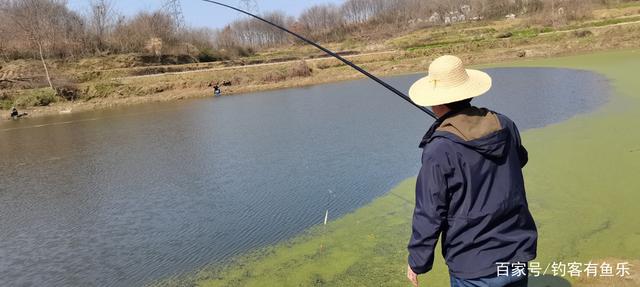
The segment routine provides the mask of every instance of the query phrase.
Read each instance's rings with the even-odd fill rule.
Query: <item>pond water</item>
[[[138,286],[162,278],[194,270],[210,263],[219,263],[248,250],[289,238],[309,227],[322,222],[326,208],[331,219],[352,211],[384,193],[400,181],[417,173],[420,158],[419,141],[432,121],[429,117],[369,80],[360,80],[309,87],[257,93],[239,96],[188,100],[170,103],[153,104],[53,117],[0,123],[0,286]],[[494,90],[476,100],[476,105],[489,107],[511,117],[522,130],[547,125],[596,108],[607,100],[609,86],[603,77],[587,72],[561,69],[507,68],[486,70],[494,77]],[[391,84],[406,91],[418,75],[389,78]]]

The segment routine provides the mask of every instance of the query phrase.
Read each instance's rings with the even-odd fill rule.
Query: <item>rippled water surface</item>
[[[328,206],[331,219],[353,210],[385,192],[401,180],[416,174],[419,164],[418,143],[431,121],[427,116],[370,81],[363,80],[229,97],[191,100],[169,103],[143,105],[112,110],[0,123],[0,286],[138,286],[157,279],[193,270],[206,264],[220,262],[250,249],[291,237],[302,230],[321,222]],[[587,72],[556,69],[519,69],[488,69],[494,80],[494,90],[477,100],[477,105],[486,106],[510,116],[523,129],[544,126],[592,109],[605,102],[608,89],[605,79]],[[404,76],[389,79],[392,84],[405,90],[420,76]]]

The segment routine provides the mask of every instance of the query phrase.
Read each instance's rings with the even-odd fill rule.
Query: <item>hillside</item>
[[[184,55],[165,55],[125,54],[61,60],[47,60],[57,92],[50,91],[38,60],[16,60],[0,63],[0,109],[7,109],[14,105],[34,116],[81,111],[118,105],[208,96],[212,95],[211,82],[227,83],[223,88],[224,95],[315,84],[361,77],[358,73],[307,45],[292,44],[258,51],[252,55],[228,60],[202,63],[198,59]],[[408,28],[405,32],[387,37],[370,37],[367,30],[339,42],[322,42],[328,48],[339,52],[352,61],[377,75],[389,75],[405,73],[424,72],[430,60],[442,54],[457,54],[470,63],[478,64],[525,58],[533,58],[580,53],[597,50],[622,49],[640,47],[640,4],[636,2],[605,9],[594,10],[591,17],[585,20],[569,22],[563,25],[543,25],[528,17],[492,21],[472,21],[443,26],[422,28]]]

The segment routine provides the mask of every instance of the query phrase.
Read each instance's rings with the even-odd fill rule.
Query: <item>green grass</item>
[[[569,25],[561,28],[560,31],[565,30],[570,30],[588,28],[600,27],[618,24],[625,23],[635,22],[640,21],[640,16],[633,16],[635,17],[614,18],[588,22],[573,25]]]
[[[24,108],[38,106],[47,106],[52,103],[56,102],[58,99],[55,91],[49,88],[39,88],[37,89],[33,89],[23,90],[17,93],[13,101],[13,105],[17,107]],[[7,106],[6,103],[2,107]]]
[[[0,99],[0,110],[9,110],[12,106],[13,108],[13,100],[9,99]]]
[[[634,180],[640,168],[640,122],[637,118],[640,98],[640,83],[637,79],[637,69],[640,65],[640,51],[636,51],[613,52],[519,63],[512,66],[530,66],[563,67],[591,70],[602,74],[609,78],[615,90],[613,100],[602,109],[592,114],[578,116],[567,122],[526,132],[524,138],[532,156],[531,164],[525,171],[531,206],[541,226],[540,243],[542,260],[566,259],[588,260],[608,257],[640,259],[640,220],[635,220],[638,214],[633,204],[640,200],[640,183]]]
[[[640,65],[640,51],[635,50],[520,62],[507,66],[528,66],[561,67],[591,70],[609,77],[615,93],[610,103],[593,113],[577,116],[565,122],[525,132],[522,138],[530,153],[530,164],[524,169],[529,203],[539,228],[538,262],[545,264],[555,261],[572,262],[583,262],[603,260],[637,260],[640,256],[640,222],[636,206],[640,200],[640,182],[635,178],[640,170],[640,112],[640,86],[637,70]],[[404,275],[406,264],[406,244],[409,237],[413,197],[414,179],[408,179],[388,193],[353,213],[331,222],[325,231],[319,226],[289,241],[256,251],[235,259],[233,263],[225,267],[209,267],[196,273],[159,283],[170,286],[317,286],[408,286]],[[438,255],[433,271],[422,277],[423,286],[448,286],[447,271],[442,259]],[[544,286],[540,280],[532,282],[531,286]],[[640,271],[635,265],[632,274],[636,274]],[[588,286],[613,286],[604,284]]]
[[[448,41],[429,43],[429,44],[410,47],[405,48],[409,52],[414,52],[416,51],[432,49],[446,47],[458,44],[478,41],[480,40],[472,39],[462,39],[458,40]]]
[[[613,5],[613,8],[621,8],[636,7],[640,7],[640,2],[636,1],[630,1],[632,2],[620,3]]]
[[[465,31],[445,34],[440,37],[432,35],[432,38],[427,38],[416,35],[413,37],[405,36],[401,38],[389,41],[394,45],[403,49],[409,52],[417,52],[445,48],[452,48],[459,46],[471,44],[475,44],[479,47],[489,45],[499,39],[496,29],[475,29],[479,32],[468,35]],[[504,31],[500,34],[511,32],[511,36],[505,37],[514,40],[525,40],[534,38],[543,33],[553,32],[555,30],[550,27],[527,27],[511,30],[513,31]]]
[[[495,28],[486,27],[476,29],[472,29],[444,32],[431,29],[421,30],[387,41],[390,45],[412,52],[430,50],[451,47],[462,44],[478,42],[486,44],[490,40],[495,37],[498,32]],[[602,27],[617,24],[635,22],[640,21],[640,16],[634,16],[583,22],[556,28],[545,26],[523,27],[502,31],[503,34],[509,32],[512,34],[509,38],[516,40],[525,40],[537,37],[539,35],[553,32]]]
[[[513,38],[525,38],[523,39],[535,37],[539,34],[540,34],[540,29],[536,28],[524,28],[526,29],[517,30],[513,31]]]

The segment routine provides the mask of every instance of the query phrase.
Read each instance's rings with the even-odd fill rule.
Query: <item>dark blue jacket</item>
[[[526,150],[521,143],[519,133],[514,123],[505,116],[483,109],[472,107],[448,114],[437,120],[424,137],[420,146],[423,150],[422,165],[416,184],[416,204],[414,212],[412,236],[408,246],[410,268],[418,274],[427,273],[432,267],[436,242],[442,233],[442,253],[453,276],[465,279],[471,279],[495,275],[498,262],[528,262],[536,257],[537,231],[526,200],[522,170],[528,159]]]

